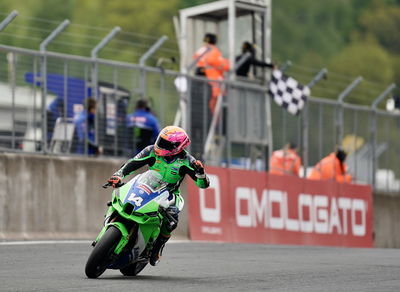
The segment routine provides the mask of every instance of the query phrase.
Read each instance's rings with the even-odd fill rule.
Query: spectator
[[[218,97],[222,94],[221,87],[221,83],[215,81],[221,81],[225,78],[223,74],[229,70],[229,60],[224,58],[216,45],[217,43],[217,37],[215,34],[207,33],[204,38],[204,42],[203,46],[198,49],[194,55],[194,60],[198,59],[196,71],[196,75],[202,76],[206,76],[210,80],[214,80],[209,82],[211,89],[211,97],[209,101],[209,107],[212,112],[214,112]]]
[[[270,161],[269,171],[271,174],[286,175],[290,175],[299,176],[299,173],[301,165],[301,159],[297,152],[297,146],[293,143],[288,143],[282,148],[284,149],[277,150],[273,152]]]
[[[345,182],[350,183],[352,179],[351,175],[347,173],[347,166],[345,163],[345,161],[347,154],[342,148],[338,148],[336,151],[331,153],[320,161],[316,165],[312,170],[308,177],[309,179],[316,180],[335,180],[338,182]]]
[[[101,154],[102,148],[97,145],[95,137],[96,133],[95,124],[95,119],[97,103],[95,99],[91,98],[87,98],[85,101],[84,110],[81,112],[74,118],[76,138],[77,139],[75,152],[81,154],[86,153],[85,144],[85,140],[87,143],[87,154],[92,155]]]
[[[249,42],[247,42],[247,41],[243,43],[242,48],[242,53],[236,57],[236,62],[238,62],[242,57],[248,53],[249,53],[249,57],[236,69],[236,74],[237,76],[248,77],[251,65],[262,67],[275,68],[275,65],[271,63],[267,63],[256,59],[255,54],[255,49],[253,45]]]
[[[143,149],[149,145],[154,144],[156,138],[159,132],[159,124],[157,119],[152,113],[147,101],[143,99],[137,100],[135,112],[127,115],[126,120],[126,125],[128,129],[131,129],[130,133],[133,135],[132,140],[130,137],[128,145],[133,145],[130,149],[134,148],[133,142],[135,140],[136,144],[135,154],[139,152]]]

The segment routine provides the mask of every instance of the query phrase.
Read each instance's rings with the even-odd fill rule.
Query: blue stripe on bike
[[[148,203],[160,195],[159,192],[150,192],[149,194],[150,189],[145,185],[139,184],[134,183],[129,190],[127,195],[126,195],[123,203],[125,204],[129,202],[129,203],[133,205],[135,211],[143,207]],[[140,198],[138,197],[142,198],[142,201],[140,202],[140,206],[137,205],[137,201],[135,201],[135,198]]]

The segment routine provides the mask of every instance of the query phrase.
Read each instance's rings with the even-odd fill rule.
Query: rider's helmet
[[[154,145],[154,150],[156,155],[161,156],[172,156],[177,154],[184,150],[190,143],[190,140],[186,132],[182,128],[175,126],[167,126],[161,130]]]

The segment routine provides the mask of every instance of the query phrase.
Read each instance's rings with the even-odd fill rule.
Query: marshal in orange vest
[[[201,75],[205,75],[211,81],[209,82],[212,91],[211,98],[209,102],[209,106],[212,112],[214,112],[217,99],[222,93],[220,81],[224,80],[224,72],[229,71],[229,60],[224,58],[216,45],[217,41],[216,35],[207,33],[204,38],[204,45],[197,50],[193,57],[195,59],[200,58],[197,63],[197,70]]]
[[[344,161],[345,161],[347,155],[343,150],[339,148],[336,152],[331,153],[315,165],[308,177],[309,179],[316,180],[335,180],[338,182],[345,182],[350,183],[352,179],[351,175],[347,173],[347,166]]]
[[[272,174],[285,175],[283,174],[299,176],[299,173],[301,165],[301,158],[297,153],[295,144],[289,142],[283,149],[274,151],[272,154],[269,165],[269,172]]]

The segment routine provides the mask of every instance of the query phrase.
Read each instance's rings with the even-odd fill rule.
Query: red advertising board
[[[372,192],[369,186],[342,184],[330,181],[313,181],[290,176],[271,175],[266,173],[251,171],[207,167],[207,172],[210,178],[210,187],[206,189],[198,189],[193,182],[189,183],[189,226],[191,239],[198,240],[250,243],[292,244],[339,246],[358,247],[372,247],[373,243],[372,232]]]

